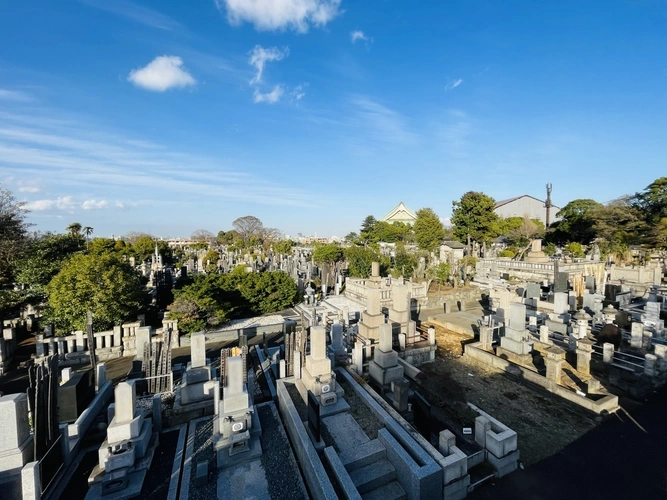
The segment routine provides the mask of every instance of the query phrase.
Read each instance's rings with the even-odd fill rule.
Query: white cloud
[[[263,73],[264,67],[267,62],[278,61],[289,55],[289,48],[285,47],[282,51],[276,47],[264,48],[257,44],[250,53],[249,64],[256,68],[257,74],[250,80],[250,84],[253,85],[261,82]]]
[[[44,211],[57,210],[72,211],[78,206],[73,200],[71,196],[66,196],[64,197],[60,197],[56,199],[46,199],[33,201],[27,203],[25,208],[31,211]]]
[[[277,85],[271,92],[267,93],[262,93],[255,89],[254,94],[254,103],[260,103],[265,102],[271,104],[278,102],[282,96],[284,92],[282,85]]]
[[[321,27],[325,25],[339,14],[339,7],[342,0],[214,0],[219,10],[226,10],[228,21],[233,25],[238,25],[245,21],[253,24],[257,30],[279,30],[292,29],[299,32],[307,32],[310,25]]]
[[[19,102],[27,102],[32,101],[32,98],[27,94],[23,92],[4,89],[0,89],[0,100],[12,101]]]
[[[306,94],[305,93],[305,87],[308,86],[308,83],[304,83],[306,84],[301,84],[296,86],[292,91],[290,94],[294,100],[298,101],[302,99]]]
[[[364,32],[359,30],[355,30],[350,33],[351,41],[354,45],[357,41],[371,42],[374,40],[373,39],[367,36],[366,36]]]
[[[197,82],[183,67],[183,62],[180,57],[164,55],[157,57],[145,67],[132,70],[127,79],[134,84],[147,90],[162,92],[171,88],[185,87],[193,85]]]
[[[109,207],[109,203],[105,200],[97,200],[93,199],[91,200],[86,200],[81,204],[81,208],[84,210],[101,209]]]
[[[448,91],[456,88],[463,83],[463,80],[462,79],[458,79],[450,83],[445,86],[445,90],[447,90]]]

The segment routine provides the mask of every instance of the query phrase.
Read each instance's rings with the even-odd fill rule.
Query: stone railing
[[[362,304],[366,304],[370,281],[365,279],[347,278],[345,285],[345,290],[344,295]],[[411,295],[411,299],[420,304],[426,300],[428,296],[426,283],[415,283],[408,282],[404,283],[409,287],[409,292]],[[381,278],[381,295],[380,300],[382,306],[389,307],[392,303],[392,293],[391,284],[392,280],[389,278]]]
[[[141,328],[145,328],[142,321],[137,321],[116,326],[111,330],[93,333],[95,353],[99,362],[124,356],[136,355],[136,333]],[[78,363],[89,362],[90,356],[90,348],[87,333],[82,331],[75,331],[73,334],[59,337],[47,337],[38,334],[35,339],[36,343],[36,354],[38,358],[50,355],[59,355],[61,362],[66,362]],[[179,333],[176,320],[170,320],[164,319],[163,328],[156,331],[158,335],[167,328],[171,328],[173,333],[172,340],[172,346],[178,346]]]

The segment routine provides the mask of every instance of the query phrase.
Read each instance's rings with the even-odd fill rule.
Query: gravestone
[[[414,423],[417,430],[423,437],[430,441],[431,437],[431,405],[420,393],[415,391],[414,394],[413,404],[414,416]]]
[[[95,395],[95,387],[93,381],[93,369],[73,373],[68,381],[58,387],[59,423],[73,423],[89,405]]]
[[[526,298],[539,298],[541,294],[541,288],[539,284],[535,283],[527,283],[526,288]]]
[[[554,287],[554,293],[564,292],[568,292],[569,287],[568,286],[569,273],[565,272],[559,272],[556,276]]]

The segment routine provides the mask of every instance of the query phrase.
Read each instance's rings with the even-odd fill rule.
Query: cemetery
[[[282,271],[292,278],[304,300],[284,312],[229,320],[217,326],[185,334],[168,313],[150,326],[144,314],[103,331],[94,331],[91,313],[84,329],[56,337],[50,324],[39,331],[35,317],[5,321],[0,345],[0,373],[13,369],[18,337],[34,336],[34,354],[26,364],[30,382],[26,392],[0,396],[0,415],[7,431],[0,440],[0,481],[7,498],[136,498],[415,498],[460,499],[544,456],[539,444],[555,453],[570,437],[539,435],[503,406],[502,397],[534,399],[525,410],[532,417],[543,400],[576,416],[581,434],[620,408],[619,397],[643,397],[667,382],[667,289],[661,286],[662,270],[653,263],[639,268],[607,267],[597,260],[562,262],[549,260],[536,239],[522,261],[491,257],[479,259],[471,286],[437,298],[440,314],[422,315],[422,310],[432,311],[433,295],[425,282],[380,275],[380,264],[373,261],[368,278],[349,278],[343,265],[314,264],[310,249],[297,247],[288,255],[221,252],[218,263],[203,262],[206,251],[174,273],[179,277],[232,272],[240,266],[247,272]],[[173,280],[156,248],[152,261],[138,266],[153,291]],[[122,366],[122,376],[107,381],[107,365]],[[450,245],[432,258],[450,259],[457,245]],[[554,433],[547,415],[543,427]]]

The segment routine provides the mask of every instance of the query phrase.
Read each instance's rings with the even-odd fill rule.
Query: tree
[[[15,280],[21,289],[22,298],[25,302],[35,305],[39,305],[47,300],[46,287],[53,277],[61,270],[63,263],[73,255],[83,250],[83,241],[80,236],[73,236],[69,234],[58,234],[46,233],[32,241],[22,257],[17,260]]]
[[[500,220],[500,226],[508,244],[513,246],[524,247],[529,244],[532,239],[543,237],[545,228],[544,223],[538,219],[530,219],[527,214],[523,217],[510,217]]]
[[[478,243],[488,243],[499,235],[500,231],[500,220],[495,211],[495,202],[493,198],[483,193],[471,191],[464,194],[459,201],[454,201],[451,221],[453,225],[453,232],[455,237],[460,241],[468,245],[468,251],[470,256],[472,240]]]
[[[217,264],[220,258],[220,254],[216,251],[211,248],[206,254],[203,259],[207,271],[215,271],[217,268]]]
[[[158,248],[158,252],[162,257],[164,262],[171,261],[173,253],[172,250],[165,241],[155,239],[151,236],[147,235],[143,235],[138,238],[132,246],[132,249],[139,259],[143,261],[154,255],[156,243]],[[205,248],[207,248],[209,244],[204,243]]]
[[[272,245],[274,251],[279,254],[286,255],[291,254],[292,250],[296,244],[293,240],[283,240],[276,242]]]
[[[224,231],[219,231],[216,237],[216,242],[220,245],[232,245],[237,237],[238,239],[238,235],[235,230],[231,230],[226,232]]]
[[[344,250],[345,257],[348,263],[348,267],[349,277],[367,278],[371,275],[372,267],[372,262],[380,262],[381,271],[381,275],[386,274],[390,265],[388,258],[380,255],[377,251],[369,247],[362,247],[352,246]]]
[[[424,208],[417,211],[417,216],[413,228],[416,242],[421,249],[429,251],[433,251],[442,243],[445,234],[445,230],[443,225],[439,218],[431,208]]]
[[[368,215],[362,223],[360,231],[360,237],[364,243],[373,242],[374,230],[375,226],[378,222],[373,215]]]
[[[211,232],[204,229],[198,229],[193,232],[190,239],[195,240],[209,242],[209,243],[215,241],[215,236]]]
[[[564,246],[564,251],[570,254],[576,258],[583,258],[585,255],[584,249],[581,243],[577,242],[571,242]]]
[[[434,274],[439,283],[439,287],[449,282],[451,278],[451,267],[449,263],[445,262],[441,262],[434,270]]]
[[[122,261],[115,255],[108,252],[98,255],[76,254],[63,265],[60,271],[47,286],[48,302],[47,318],[54,323],[61,332],[67,333],[73,330],[85,330],[87,320],[86,315],[89,310],[93,312],[93,327],[98,331],[108,329],[129,319],[136,316],[142,304],[143,295],[139,276],[130,265]]]
[[[232,224],[240,239],[247,244],[253,239],[260,239],[263,235],[264,226],[259,218],[252,216],[246,216],[235,219]]]
[[[641,210],[645,214],[647,222],[655,224],[660,222],[660,220],[667,217],[667,177],[660,177],[644,189],[642,192],[636,193],[632,199],[632,204]]]
[[[17,202],[12,193],[0,187],[0,289],[7,285],[11,284],[13,279],[13,265],[17,257],[19,257],[28,244],[27,232],[29,225],[25,220],[27,213],[24,202]],[[0,299],[0,310],[4,307]]]
[[[416,254],[407,252],[404,245],[399,246],[397,245],[395,256],[394,268],[398,274],[409,279],[413,276],[414,272],[418,265],[419,260]]]
[[[312,255],[313,261],[320,265],[326,263],[332,266],[334,266],[336,262],[342,261],[344,256],[344,252],[342,248],[335,244],[323,244],[321,245],[317,245],[314,250]]]
[[[346,243],[351,244],[355,242],[359,237],[357,233],[355,232],[350,232],[345,236],[344,240]]]
[[[280,311],[292,305],[298,300],[299,292],[294,280],[284,272],[280,271],[257,273],[247,273],[242,265],[228,274],[219,274],[197,275],[192,283],[175,292],[175,302],[169,306],[170,316],[179,320],[179,328],[186,332],[191,332],[216,327],[234,317],[244,317],[255,314],[264,314]]]
[[[73,236],[78,236],[81,234],[82,226],[81,224],[77,222],[72,222],[74,223],[69,224],[66,229]]]
[[[632,204],[630,196],[625,196],[599,207],[593,211],[590,218],[594,221],[593,228],[595,236],[595,242],[598,246],[603,256],[613,255],[616,261],[624,260],[629,249],[629,245],[641,243],[650,231],[639,208]]]
[[[130,244],[133,245],[141,238],[146,236],[152,239],[154,237],[148,233],[136,231],[132,231],[125,234],[122,238],[125,242]]]
[[[317,245],[314,250],[312,255],[313,261],[320,265],[327,264],[329,265],[329,273],[327,278],[329,278],[329,283],[332,285],[336,263],[342,261],[344,257],[344,252],[342,248],[335,244],[324,244],[322,245]],[[323,284],[326,279],[323,275]]]
[[[577,242],[585,245],[590,243],[595,237],[595,225],[594,213],[600,209],[603,205],[592,199],[577,199],[570,202],[555,215],[560,219],[551,225],[548,237],[551,241],[561,244],[568,242]]]

